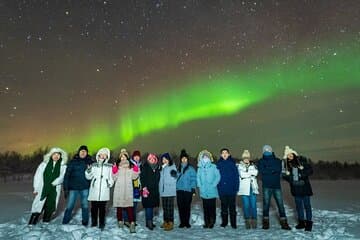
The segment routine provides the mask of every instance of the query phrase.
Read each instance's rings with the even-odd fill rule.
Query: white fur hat
[[[298,153],[294,150],[289,147],[290,146],[285,146],[284,154],[283,159],[287,159],[288,154],[292,153],[293,154],[297,156],[298,156]]]
[[[107,156],[107,158],[105,160],[106,163],[109,159],[110,157],[110,150],[107,148],[102,148],[97,152],[96,157],[97,162],[99,159],[99,155],[102,154],[106,154]]]
[[[43,160],[44,162],[48,162],[53,154],[56,153],[60,153],[62,161],[61,164],[63,165],[67,163],[68,159],[67,153],[62,149],[57,147],[53,147],[53,149],[52,147],[48,153],[44,155]]]
[[[242,159],[250,159],[250,154],[249,150],[244,150],[244,152],[242,154]]]

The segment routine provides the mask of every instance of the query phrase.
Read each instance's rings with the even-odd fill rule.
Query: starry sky
[[[143,152],[179,152],[184,146],[193,157],[204,147],[218,154],[220,147],[228,147],[234,156],[239,157],[244,149],[249,149],[253,157],[260,157],[263,144],[271,144],[276,154],[282,157],[284,146],[289,145],[300,153],[315,160],[360,161],[360,110],[360,2],[356,0],[339,1],[331,0],[306,1],[296,0],[239,1],[225,0],[145,1],[49,0],[0,0],[0,151],[14,150],[27,154],[42,146],[58,146],[74,152],[79,145],[87,144],[93,154],[100,147],[139,149]]]

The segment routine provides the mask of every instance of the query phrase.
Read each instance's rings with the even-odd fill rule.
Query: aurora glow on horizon
[[[336,0],[300,1],[275,0],[263,1],[215,1],[201,0],[181,1],[159,0],[152,1],[134,0],[115,1],[111,0],[27,1],[1,1],[0,6],[3,11],[0,34],[0,151],[15,151],[25,154],[32,153],[39,148],[57,146],[73,152],[82,144],[88,145],[92,154],[99,148],[105,146],[116,151],[125,146],[130,151],[138,149],[142,152],[177,152],[183,147],[193,156],[204,147],[214,153],[224,146],[229,147],[236,157],[246,148],[255,156],[261,155],[261,146],[267,142],[279,155],[286,144],[316,160],[360,161],[360,93],[360,20],[359,16],[360,2],[356,0],[340,1]]]

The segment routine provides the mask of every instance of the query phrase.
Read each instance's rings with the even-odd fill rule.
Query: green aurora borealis
[[[112,148],[125,146],[139,136],[145,136],[153,132],[177,127],[186,122],[236,114],[245,109],[264,102],[279,95],[301,94],[301,92],[314,90],[322,92],[341,89],[360,88],[360,50],[358,41],[338,47],[323,47],[315,50],[304,49],[302,53],[290,56],[285,62],[286,57],[270,57],[262,64],[249,64],[245,66],[231,66],[227,71],[212,73],[205,76],[190,76],[192,83],[181,85],[182,80],[178,78],[179,87],[174,88],[144,96],[141,100],[133,102],[128,106],[126,111],[121,111],[115,125],[101,120],[93,121],[87,134],[78,139],[71,139],[64,138],[60,143],[70,149],[74,149],[81,142],[86,142],[93,150],[105,146]]]

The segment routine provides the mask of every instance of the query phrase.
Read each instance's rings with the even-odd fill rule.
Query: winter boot
[[[257,219],[250,219],[250,224],[252,229],[256,229],[257,227]]]
[[[210,217],[209,219],[208,226],[211,230],[213,228],[215,224],[215,219],[216,221],[215,217]]]
[[[220,226],[224,228],[228,225],[228,214],[221,214],[222,220],[222,222]]]
[[[124,226],[124,222],[122,221],[118,221],[118,226],[119,228],[123,228]]]
[[[250,229],[251,227],[251,220],[249,219],[245,219],[245,227],[246,229]]]
[[[236,216],[237,215],[233,214],[231,216],[230,214],[230,219],[231,227],[234,229],[238,228],[237,227]]]
[[[280,221],[281,229],[286,230],[291,230],[291,227],[288,225],[287,220],[286,218],[281,218]]]
[[[164,228],[165,231],[169,231],[173,230],[173,224],[174,226],[173,222],[167,222],[167,226],[165,227]]]
[[[32,214],[31,216],[28,224],[31,225],[35,225],[38,221],[40,214],[38,213],[32,213]]]
[[[130,228],[130,222],[126,221],[124,221],[124,225],[129,228]]]
[[[153,230],[154,229],[152,225],[152,220],[147,220],[146,222],[146,226],[149,230]]]
[[[313,222],[311,221],[307,221],[309,220],[305,221],[305,231],[312,231]]]
[[[304,229],[305,227],[305,220],[298,220],[298,224],[294,227],[297,229]]]
[[[262,228],[265,229],[269,229],[269,217],[264,217],[262,223]]]
[[[136,233],[135,227],[135,223],[133,221],[131,224],[130,222],[129,230],[130,228],[130,233]]]

